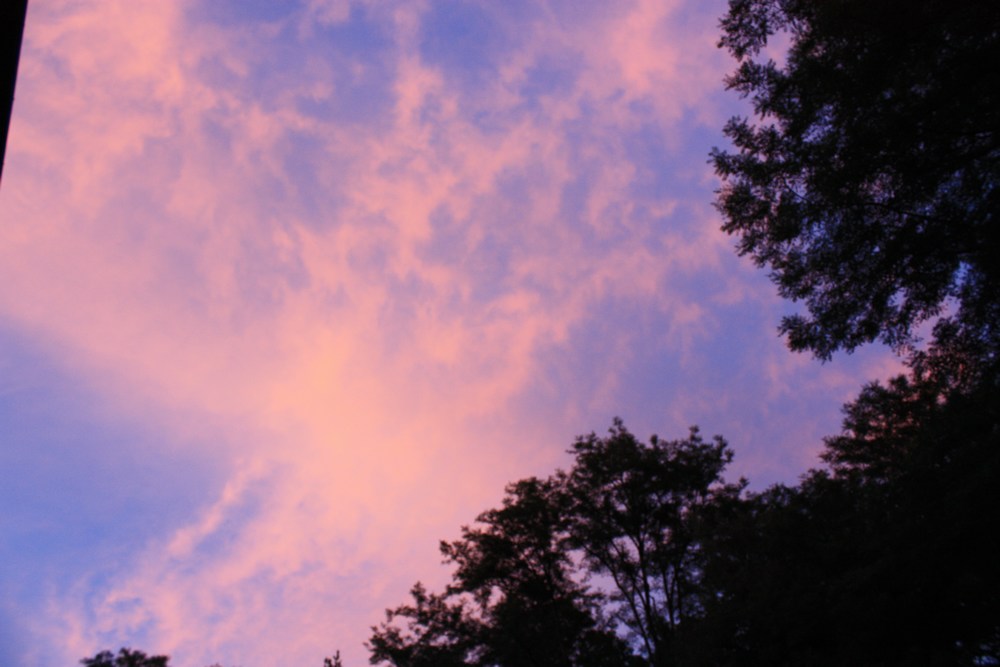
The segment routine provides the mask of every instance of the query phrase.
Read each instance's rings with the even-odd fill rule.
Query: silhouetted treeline
[[[727,483],[721,475],[731,453],[723,440],[706,443],[695,432],[686,440],[640,442],[617,421],[605,439],[591,435],[576,442],[574,467],[545,479],[526,479],[509,486],[502,507],[483,513],[458,541],[441,544],[441,552],[454,569],[451,585],[439,593],[415,585],[410,602],[390,611],[369,642],[372,661],[403,667],[466,665],[951,665],[998,664],[998,568],[992,536],[997,534],[1000,499],[995,403],[984,396],[943,397],[930,379],[899,379],[888,388],[871,387],[849,408],[848,429],[826,445],[831,468],[809,472],[797,486],[779,486],[749,494],[743,482]]]
[[[86,667],[168,667],[169,657],[162,655],[150,656],[141,651],[123,647],[115,654],[107,650],[100,652],[91,658],[84,658],[79,662]]]
[[[607,438],[581,438],[571,470],[512,484],[501,509],[488,511],[441,551],[455,569],[451,586],[437,594],[415,586],[412,603],[392,610],[369,642],[373,661],[397,665],[1000,665],[1000,569],[994,542],[1000,531],[1000,251],[1000,67],[1000,15],[993,1],[731,0],[720,42],[739,62],[727,85],[753,101],[755,119],[734,118],[725,129],[736,151],[715,150],[712,157],[723,182],[717,205],[741,252],[769,270],[782,295],[803,303],[806,311],[781,322],[790,346],[825,359],[877,339],[895,348],[909,370],[885,384],[869,384],[846,409],[843,432],[826,440],[822,467],[806,473],[798,484],[748,494],[744,482],[727,483],[721,475],[730,453],[722,441],[707,446],[694,433],[687,441],[638,443],[617,421]],[[783,65],[759,56],[777,31],[791,40]],[[922,347],[918,330],[933,321],[930,343]]]

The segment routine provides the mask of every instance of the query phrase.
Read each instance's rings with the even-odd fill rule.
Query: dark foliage
[[[760,493],[746,494],[745,483],[726,484],[721,475],[732,454],[722,439],[706,444],[694,430],[688,440],[639,442],[617,421],[605,439],[592,435],[576,440],[573,467],[546,480],[531,478],[509,486],[502,507],[482,514],[476,527],[463,529],[462,539],[442,544],[442,552],[455,569],[450,587],[435,595],[416,585],[412,604],[393,609],[371,639],[372,662],[401,666],[642,665],[1000,665],[1000,579],[992,537],[1000,528],[1000,447],[994,391],[960,392],[934,375],[914,375],[883,386],[871,385],[848,407],[843,434],[827,440],[828,470],[810,471],[797,486],[778,485]]]
[[[532,478],[509,485],[502,507],[480,514],[477,526],[463,529],[462,539],[440,545],[446,561],[455,566],[451,585],[441,595],[429,594],[419,583],[412,591],[413,603],[387,612],[387,621],[375,630],[369,644],[372,662],[407,667],[422,665],[605,666],[670,664],[677,624],[699,612],[698,594],[699,568],[693,528],[696,514],[717,496],[738,494],[742,485],[726,486],[720,476],[731,455],[724,440],[704,443],[694,430],[687,440],[638,442],[617,420],[606,439],[590,434],[574,444],[575,465],[544,480]]]
[[[678,628],[687,619],[699,615],[701,609],[699,585],[700,555],[695,532],[696,518],[706,505],[728,495],[738,495],[743,484],[725,486],[721,474],[733,456],[722,438],[706,444],[694,428],[687,440],[663,441],[654,436],[648,444],[641,443],[616,420],[608,438],[582,437],[574,444],[575,466],[561,478],[568,501],[569,546],[580,550],[589,573],[609,577],[614,584],[609,599],[611,610],[651,665],[672,664]]]
[[[161,655],[155,656],[149,656],[141,651],[124,647],[119,650],[118,655],[106,650],[100,652],[91,658],[84,658],[79,662],[86,667],[169,667],[169,657]]]
[[[942,377],[919,366],[907,377],[896,378],[887,386],[871,385],[847,408],[844,434],[828,440],[824,458],[833,465],[834,480],[857,478],[876,503],[872,511],[878,521],[878,563],[883,566],[885,580],[894,582],[906,592],[893,602],[900,608],[885,609],[908,621],[903,625],[911,636],[898,638],[927,655],[947,656],[953,664],[969,664],[974,657],[990,655],[1000,663],[1000,652],[995,640],[1000,637],[1000,570],[990,536],[1000,534],[1000,403],[994,383],[983,382],[973,387],[956,387],[951,376]]]
[[[871,385],[847,409],[844,433],[828,440],[824,456],[833,469],[809,473],[798,487],[778,486],[740,501],[713,506],[703,534],[705,611],[685,636],[690,664],[933,665],[1000,664],[1000,576],[992,537],[1000,528],[1000,435],[996,426],[1000,407],[991,391],[942,395],[940,386],[926,376],[898,377],[888,386]]]
[[[117,655],[107,650],[100,652],[93,657],[81,659],[80,663],[86,667],[169,667],[169,656],[148,656],[144,652],[122,647]],[[339,651],[336,651],[332,657],[324,658],[324,667],[343,667]],[[219,664],[215,663],[209,667],[223,667]]]
[[[714,166],[725,181],[717,202],[727,231],[739,237],[739,250],[770,269],[782,295],[805,303],[807,314],[784,319],[781,328],[793,349],[809,349],[822,358],[878,339],[907,354],[908,374],[870,385],[846,408],[843,434],[827,439],[823,457],[831,469],[811,472],[797,488],[778,487],[718,511],[706,538],[706,610],[692,646],[721,648],[703,664],[1000,664],[1000,576],[991,544],[1000,526],[1000,284],[998,219],[1000,156],[1000,15],[988,1],[731,0],[721,42],[740,63],[726,84],[753,101],[756,119],[732,119],[725,130],[737,151],[713,151]],[[790,45],[782,65],[760,57],[769,40],[779,32]],[[918,326],[934,320],[932,341],[925,349],[916,345]]]
[[[737,151],[713,151],[714,164],[725,183],[717,198],[726,231],[739,236],[739,251],[769,267],[782,295],[805,303],[809,314],[786,318],[781,326],[793,349],[810,349],[821,358],[878,339],[902,350],[913,344],[919,324],[942,315],[957,332],[951,343],[989,343],[990,354],[996,356],[1000,281],[996,248],[1000,247],[1000,67],[1000,15],[993,0],[828,0],[731,0],[721,42],[740,63],[726,85],[752,100],[757,119],[734,118],[724,129]],[[773,34],[782,33],[791,42],[783,65],[761,56]]]

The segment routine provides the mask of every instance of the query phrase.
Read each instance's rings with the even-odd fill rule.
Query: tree
[[[615,586],[611,596],[615,615],[630,632],[651,665],[673,664],[676,660],[675,640],[680,626],[701,613],[699,549],[693,525],[700,509],[719,496],[739,495],[745,484],[725,485],[721,474],[733,456],[725,441],[718,437],[711,443],[704,442],[694,427],[686,440],[665,441],[653,436],[647,445],[638,441],[617,419],[605,439],[592,435],[578,439],[573,448],[575,465],[562,479],[568,501],[568,544],[580,550],[590,573],[610,578]]]
[[[474,527],[463,527],[461,539],[440,545],[446,561],[455,566],[451,583],[443,594],[430,594],[419,583],[411,592],[413,603],[387,611],[387,621],[375,629],[369,644],[373,663],[385,662],[400,667],[439,665],[610,667],[674,664],[676,631],[701,611],[699,550],[694,529],[699,512],[716,498],[739,496],[744,484],[726,485],[720,476],[732,453],[720,437],[706,444],[694,429],[686,440],[640,442],[616,419],[607,437],[579,437],[573,447],[574,465],[545,479],[529,478],[509,485],[501,507],[480,514]]]
[[[447,595],[437,595],[428,593],[424,586],[418,582],[411,590],[412,604],[386,611],[386,619],[380,626],[372,628],[373,634],[367,645],[371,654],[370,659],[372,664],[387,663],[396,667],[460,667],[474,663],[479,644],[479,625],[470,615],[464,604],[452,602]],[[406,623],[405,627],[400,628],[400,620]]]
[[[441,543],[441,553],[456,567],[452,583],[443,595],[430,594],[418,583],[411,592],[413,603],[387,612],[387,620],[375,632],[369,643],[373,662],[385,661],[397,666],[448,665],[522,665],[526,666],[627,665],[628,650],[601,620],[596,597],[574,578],[574,564],[562,542],[564,520],[555,482],[531,478],[509,485],[501,508],[486,511],[477,518],[478,526],[462,528],[462,539]],[[406,619],[405,631],[394,621]]]
[[[1000,664],[1000,571],[990,536],[1000,532],[1000,407],[993,384],[983,382],[957,391],[955,378],[918,365],[909,374],[866,386],[857,399],[845,407],[844,430],[826,441],[823,457],[829,468],[810,471],[796,487],[779,486],[741,498],[720,497],[702,510],[694,538],[700,549],[702,614],[682,625],[684,659],[688,664],[747,665],[939,664],[944,665]]]
[[[144,652],[123,647],[119,651],[117,656],[110,651],[106,650],[100,652],[93,657],[81,659],[80,663],[86,667],[168,667],[169,656],[147,656]],[[343,667],[339,651],[336,651],[332,657],[324,658],[324,667]],[[211,667],[223,667],[218,663],[214,663]]]
[[[574,564],[564,544],[566,509],[557,480],[531,478],[509,485],[501,508],[487,511],[477,518],[482,527],[463,528],[461,540],[440,545],[447,561],[456,565],[451,591],[471,594],[481,620],[482,647],[481,658],[485,664],[518,665],[564,665],[593,664],[594,635],[604,632],[594,596],[574,576]]]
[[[79,662],[86,667],[168,667],[170,657],[162,655],[148,656],[142,651],[121,647],[117,655],[107,650],[102,651],[91,658],[84,658]]]
[[[715,504],[705,516],[698,540],[702,552],[703,615],[685,625],[684,649],[690,664],[747,665],[939,664],[944,665],[1000,665],[1000,575],[991,538],[1000,531],[1000,434],[995,428],[1000,406],[984,392],[938,402],[922,380],[903,377],[886,386],[870,385],[848,409],[844,433],[827,441],[826,457],[831,469],[810,471],[796,487],[778,486],[733,502]]]
[[[739,237],[738,250],[769,269],[783,296],[804,302],[808,314],[785,318],[780,327],[794,350],[810,350],[825,360],[837,349],[849,350],[878,339],[900,350],[912,350],[920,324],[934,317],[951,328],[950,344],[977,347],[994,361],[1000,348],[1000,271],[996,249],[1000,246],[1000,67],[1000,13],[992,0],[828,0],[731,0],[720,43],[737,59],[739,67],[726,81],[728,87],[751,99],[757,118],[733,118],[724,129],[737,151],[713,150],[713,162],[724,183],[716,202],[725,219],[724,230]],[[779,32],[790,42],[783,65],[762,57],[771,38]]]
[[[727,232],[738,236],[738,250],[768,268],[782,295],[804,303],[806,313],[783,319],[780,327],[794,350],[809,350],[822,359],[879,339],[905,355],[909,373],[867,387],[846,407],[843,433],[827,439],[823,458],[830,469],[810,472],[798,487],[774,489],[721,511],[702,543],[706,550],[706,610],[700,630],[730,649],[717,664],[1000,664],[1000,578],[988,537],[1000,529],[1000,248],[1000,70],[982,64],[1000,62],[1000,15],[992,1],[730,0],[720,42],[740,63],[726,84],[753,102],[755,119],[733,118],[724,129],[736,151],[713,150],[713,162],[724,183],[716,200]],[[781,65],[762,55],[777,34],[789,46]],[[919,332],[933,321],[932,340],[919,346]],[[797,652],[801,646],[824,647],[819,655]],[[821,635],[801,618],[821,622]],[[767,651],[783,645],[782,657]]]
[[[821,510],[825,503],[812,502],[818,494],[803,493],[801,488],[779,485],[735,503],[717,506],[706,524],[703,539],[705,610],[695,623],[686,626],[684,648],[685,664],[706,665],[814,665],[851,664],[838,655],[838,645],[849,643],[838,631],[830,600],[841,558],[838,550],[845,545],[843,531],[831,531],[830,515]],[[864,659],[855,664],[871,664]],[[854,501],[849,493],[843,496]],[[837,512],[844,515],[843,506]]]
[[[841,435],[827,439],[823,458],[831,465],[835,479],[857,478],[875,501],[874,512],[881,522],[878,535],[885,546],[879,557],[887,577],[908,593],[897,599],[910,618],[908,644],[928,655],[951,655],[955,664],[1000,664],[1000,570],[996,566],[996,552],[986,535],[1000,534],[1000,405],[994,383],[984,382],[961,391],[953,390],[954,379],[919,367],[908,377],[897,377],[887,385],[872,384],[865,388],[857,400],[845,407],[845,429]]]

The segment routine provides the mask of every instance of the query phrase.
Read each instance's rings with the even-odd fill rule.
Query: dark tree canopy
[[[451,585],[441,594],[431,594],[419,583],[411,590],[412,603],[387,612],[387,621],[375,629],[369,644],[372,662],[407,667],[458,665],[529,667],[612,667],[673,664],[678,624],[698,615],[699,564],[694,529],[697,514],[717,497],[738,494],[742,485],[726,486],[721,475],[732,454],[721,438],[706,444],[694,430],[686,440],[639,442],[617,419],[607,437],[579,437],[572,450],[576,460],[571,469],[544,480],[530,478],[508,486],[502,506],[479,515],[476,526],[463,528],[461,539],[440,545],[446,561],[455,566]]]
[[[823,469],[810,470],[796,486],[778,485],[754,494],[721,478],[730,454],[725,442],[705,443],[695,432],[685,441],[640,443],[617,420],[608,436],[577,439],[572,467],[545,480],[526,480],[510,486],[502,509],[489,511],[441,551],[456,568],[452,586],[438,596],[415,587],[414,604],[394,610],[372,638],[373,659],[399,666],[442,665],[975,665],[1000,665],[1000,577],[993,537],[1000,532],[1000,87],[1000,11],[995,0],[730,0],[721,42],[740,63],[726,85],[752,100],[755,118],[731,120],[725,130],[734,150],[712,152],[723,183],[717,204],[740,251],[768,268],[782,295],[805,304],[804,313],[781,322],[791,347],[824,358],[878,340],[906,355],[908,371],[884,384],[871,383],[846,407],[843,431],[825,441]],[[775,41],[788,48],[781,64],[765,57]],[[604,651],[583,650],[596,645],[585,638],[602,637]],[[933,331],[929,345],[918,344],[927,327]]]
[[[1000,226],[1000,15],[995,0],[731,0],[720,43],[740,62],[726,85],[753,100],[755,119],[735,118],[724,128],[736,151],[713,151],[714,166],[724,181],[717,204],[725,219],[724,230],[739,237],[738,250],[769,269],[783,296],[804,302],[808,314],[785,318],[780,327],[794,350],[811,350],[821,358],[877,339],[902,350],[914,344],[920,323],[944,316],[958,327],[953,342],[990,342],[990,355],[997,350]],[[784,63],[767,59],[765,48],[777,33],[790,42]]]
[[[783,320],[781,327],[794,350],[812,350],[820,359],[877,339],[907,354],[908,372],[884,384],[872,383],[845,410],[844,432],[826,440],[823,458],[830,469],[810,472],[799,487],[773,489],[719,512],[705,540],[707,605],[698,645],[727,647],[727,664],[1000,664],[1000,577],[990,539],[1000,528],[1000,119],[1000,12],[993,0],[730,0],[720,42],[740,63],[726,84],[753,101],[755,119],[731,119],[725,130],[736,150],[712,152],[723,183],[717,204],[741,253],[768,267],[781,295],[804,302],[806,313]],[[772,42],[789,45],[782,64],[765,57]],[[934,322],[931,344],[917,347],[920,328]]]
[[[92,657],[83,659],[79,662],[86,667],[169,667],[169,657],[164,655],[150,656],[141,651],[124,647],[119,650],[117,655],[107,650],[102,651]],[[323,663],[324,667],[344,667],[338,650],[330,657],[324,658]],[[218,662],[207,667],[223,667]]]
[[[390,610],[369,639],[370,663],[402,667],[631,667],[913,665],[1000,665],[1000,576],[992,536],[1000,532],[1000,404],[987,384],[941,399],[950,378],[914,372],[885,385],[870,384],[848,407],[843,433],[826,441],[826,469],[808,471],[797,486],[780,485],[749,493],[743,480],[727,484],[722,476],[732,454],[724,439],[703,440],[694,428],[686,439],[638,441],[618,419],[604,438],[592,434],[575,440],[571,467],[543,479],[533,477],[509,484],[500,506],[484,512],[454,540],[439,545],[446,563],[452,566],[451,584],[436,593],[416,583],[409,602]],[[117,657],[107,651],[82,662],[88,667],[166,667],[166,658],[123,649]],[[337,653],[323,663],[328,667],[342,664]]]
[[[696,517],[704,506],[730,494],[738,495],[744,484],[726,485],[721,475],[733,456],[722,437],[705,443],[695,428],[685,440],[666,441],[653,436],[648,443],[641,443],[617,420],[605,439],[592,435],[578,439],[574,446],[575,464],[562,479],[568,501],[569,546],[579,549],[590,572],[610,578],[614,585],[609,601],[612,611],[652,665],[674,664],[678,632],[682,624],[701,614],[699,583],[700,568]]]
[[[869,387],[849,406],[843,434],[827,440],[828,469],[809,471],[797,486],[780,485],[749,494],[744,481],[728,485],[721,476],[732,455],[723,439],[704,442],[695,430],[685,440],[640,442],[617,420],[606,437],[590,435],[575,441],[573,466],[546,479],[531,478],[509,485],[501,507],[482,513],[458,540],[440,545],[446,561],[454,566],[451,585],[438,594],[415,585],[410,603],[389,611],[369,642],[372,663],[408,667],[640,666],[761,665],[1000,665],[1000,577],[990,536],[1000,530],[1000,442],[995,428],[999,407],[990,392],[967,393],[942,403],[934,376],[916,377]]]
[[[91,658],[84,658],[79,662],[86,667],[169,667],[169,657],[162,655],[149,656],[141,651],[123,647],[116,655],[109,651],[102,651]]]
[[[625,647],[601,622],[593,595],[573,577],[574,569],[569,552],[562,547],[564,524],[557,487],[552,481],[531,478],[509,485],[502,507],[480,514],[477,527],[464,527],[461,540],[440,543],[445,560],[455,566],[453,582],[443,594],[431,594],[419,583],[411,591],[413,603],[387,612],[387,620],[375,633],[369,644],[373,663],[383,661],[393,665],[413,667],[439,665],[566,665],[620,665],[627,654]]]

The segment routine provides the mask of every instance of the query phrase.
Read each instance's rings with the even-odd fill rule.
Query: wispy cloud
[[[504,482],[558,465],[573,434],[605,426],[616,413],[671,438],[691,422],[712,418],[706,429],[747,428],[729,436],[770,479],[801,468],[781,459],[836,421],[836,405],[858,382],[863,362],[816,383],[816,365],[786,355],[772,331],[780,307],[765,280],[734,257],[709,205],[714,184],[705,156],[728,112],[718,92],[726,64],[714,48],[716,7],[683,2],[455,3],[319,0],[271,5],[252,16],[241,3],[50,1],[31,3],[4,186],[0,232],[0,311],[5,329],[29,338],[37,352],[99,398],[103,420],[125,419],[173,445],[148,454],[151,467],[178,458],[219,471],[196,508],[146,534],[119,562],[73,573],[74,585],[52,585],[32,635],[62,662],[124,641],[175,654],[177,663],[314,664],[338,645],[357,663],[367,627],[418,578],[441,578],[434,545],[499,497]],[[96,459],[121,455],[128,443],[87,452]],[[163,467],[180,493],[188,493],[176,468]],[[816,416],[816,425],[795,431],[806,413]],[[113,525],[94,543],[118,538]]]

